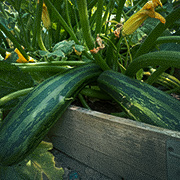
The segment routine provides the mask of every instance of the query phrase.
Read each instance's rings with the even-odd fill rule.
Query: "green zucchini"
[[[19,163],[21,161],[37,147],[52,126],[59,118],[67,108],[73,100],[75,95],[83,88],[85,84],[89,83],[91,81],[95,81],[101,72],[100,68],[95,64],[88,64],[69,70],[63,74],[57,75],[46,80],[42,83],[36,87],[14,108],[3,121],[2,125],[0,127],[0,165],[8,166]]]
[[[103,72],[99,77],[97,81],[100,88],[110,95],[113,99],[117,101],[123,109],[129,116],[135,120],[143,122],[161,127],[173,130],[180,131],[180,102],[169,95],[146,83],[133,79],[132,79],[127,76],[120,73],[109,70]]]

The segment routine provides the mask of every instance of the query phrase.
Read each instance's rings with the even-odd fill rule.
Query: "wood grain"
[[[171,139],[180,141],[180,132],[171,131],[166,129],[156,127],[142,123],[97,112],[95,111],[91,111],[75,106],[71,106],[53,128],[49,131],[49,136],[55,148],[56,148],[77,160],[93,168],[114,180],[126,179],[131,180],[151,180],[155,179],[166,180],[168,175],[167,172],[167,151],[166,142]]]

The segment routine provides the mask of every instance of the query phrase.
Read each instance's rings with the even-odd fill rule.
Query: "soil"
[[[119,105],[115,102],[106,100],[101,100],[97,99],[87,98],[86,101],[88,105],[91,109],[92,110],[100,112],[109,114],[114,113],[122,112],[122,110]],[[77,100],[72,104],[80,107],[83,107],[81,103],[82,102],[80,102]]]

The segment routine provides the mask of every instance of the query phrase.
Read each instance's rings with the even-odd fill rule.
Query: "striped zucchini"
[[[129,78],[129,77],[117,72],[109,70],[104,72],[99,76],[98,81],[99,87],[112,97],[115,101],[116,100],[128,115],[135,120],[143,122],[161,127],[169,129],[174,130],[180,131],[180,102],[169,95],[163,92],[152,86],[137,80]]]
[[[73,100],[74,97],[83,87],[86,84],[90,81],[95,81],[101,72],[100,68],[95,64],[88,64],[70,70],[61,75],[57,75],[48,79],[39,85],[35,88],[12,110],[4,120],[0,128],[0,164],[7,166],[11,165],[16,164],[22,160],[35,149],[42,140],[52,126],[64,112]]]

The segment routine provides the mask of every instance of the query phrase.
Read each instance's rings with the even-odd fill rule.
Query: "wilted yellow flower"
[[[97,54],[95,53],[100,52],[98,51],[105,48],[105,45],[104,45],[102,40],[99,36],[99,34],[97,34],[96,41],[99,46],[89,51],[92,53]]]
[[[114,34],[118,39],[119,37],[119,36],[123,27],[123,24],[119,23],[116,25],[116,31],[115,29]]]
[[[43,8],[42,6],[43,10],[42,8],[42,14],[41,18],[46,29],[47,28],[48,29],[51,25],[51,23],[48,11],[47,7],[43,1]],[[39,3],[39,0],[36,2]]]
[[[162,8],[162,4],[160,0],[153,0],[149,1],[144,5],[142,9],[133,15],[124,23],[123,28],[122,34],[123,36],[132,34],[148,17],[159,19],[161,22],[165,24],[166,21],[164,17],[159,14],[160,13],[155,12],[155,9],[159,4]]]
[[[51,26],[51,23],[48,11],[46,6],[44,2],[43,4],[42,16],[42,20],[44,25],[47,29]]]

